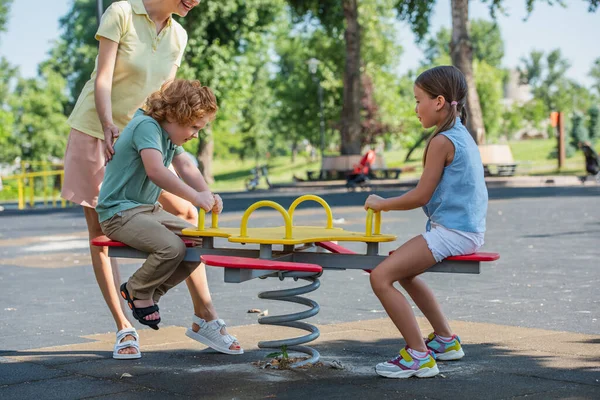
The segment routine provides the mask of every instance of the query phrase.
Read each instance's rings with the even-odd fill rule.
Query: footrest
[[[95,246],[118,247],[130,247],[122,242],[112,240],[105,236],[101,236],[95,238],[90,241],[91,244]],[[183,242],[185,243],[186,247],[194,247],[198,243],[188,239],[182,238]]]
[[[254,258],[230,256],[212,255],[201,255],[201,261],[207,265],[227,268],[248,269],[286,271],[307,272],[318,273],[322,272],[322,267],[318,265],[314,264],[291,262]]]

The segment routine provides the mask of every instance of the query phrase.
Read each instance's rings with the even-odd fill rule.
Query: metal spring
[[[287,277],[292,277],[296,280],[301,279],[311,282],[309,285],[295,288],[271,291],[265,291],[258,294],[259,298],[263,299],[283,301],[296,303],[308,306],[311,309],[295,313],[264,317],[258,319],[259,324],[269,325],[284,326],[305,330],[311,333],[307,335],[286,339],[267,341],[262,341],[257,344],[259,348],[266,348],[279,349],[285,344],[289,350],[304,353],[311,356],[309,359],[297,362],[290,365],[291,369],[311,363],[315,363],[319,360],[320,354],[313,348],[300,345],[312,341],[318,338],[320,333],[318,328],[306,322],[298,322],[299,320],[306,319],[315,315],[319,312],[320,308],[317,302],[298,295],[312,292],[316,290],[320,287],[320,281],[316,276],[304,277],[296,277],[292,274],[279,274],[280,279]]]

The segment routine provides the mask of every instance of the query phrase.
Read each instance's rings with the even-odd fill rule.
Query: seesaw
[[[257,343],[259,348],[279,348],[285,344],[288,349],[308,354],[310,358],[290,365],[294,367],[317,362],[320,356],[316,350],[303,345],[319,337],[319,328],[305,322],[298,322],[318,314],[320,307],[315,301],[299,296],[319,289],[320,283],[318,277],[326,270],[364,269],[369,272],[387,257],[379,254],[379,243],[395,241],[397,236],[381,233],[381,214],[367,210],[364,232],[349,231],[333,226],[333,215],[330,207],[322,198],[312,195],[305,195],[296,199],[287,210],[276,202],[265,200],[254,203],[243,214],[239,228],[219,227],[218,214],[212,214],[210,227],[206,227],[206,213],[200,209],[197,227],[183,230],[181,236],[202,238],[202,243],[196,247],[193,241],[187,241],[186,261],[202,261],[205,265],[224,268],[224,281],[232,283],[239,283],[256,278],[276,277],[281,280],[288,278],[308,280],[308,285],[296,288],[261,292],[259,298],[297,303],[309,306],[308,310],[291,314],[263,317],[257,321],[261,324],[284,326],[305,330],[311,333],[298,337]],[[497,260],[500,256],[495,253],[476,253],[471,255],[450,257],[430,268],[428,272],[465,273],[480,274],[480,263]],[[325,226],[306,226],[294,225],[294,211],[304,201],[315,201],[324,208],[326,219]],[[266,207],[277,210],[282,216],[284,225],[276,227],[248,227],[250,217],[257,209]],[[147,254],[114,241],[99,238],[92,241],[95,246],[109,246],[109,256],[120,258],[146,258]],[[231,248],[215,247],[216,237],[231,243],[260,245],[258,249]],[[363,242],[367,244],[365,254],[355,253],[334,242]],[[305,251],[311,244],[325,249],[329,253]]]

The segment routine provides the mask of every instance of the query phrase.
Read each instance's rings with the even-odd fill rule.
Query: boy
[[[188,222],[164,211],[157,200],[163,189],[205,210],[220,213],[223,206],[221,198],[210,191],[202,175],[185,154],[181,145],[198,136],[198,132],[214,119],[218,109],[214,95],[208,87],[203,87],[198,81],[176,80],[164,84],[161,89],[149,96],[143,109],[138,110],[131,121],[125,128],[114,146],[114,154],[107,166],[96,209],[98,213],[102,231],[112,239],[120,241],[136,249],[149,253],[147,260],[121,287],[121,294],[127,301],[136,319],[141,323],[156,329],[161,321],[157,304],[162,295],[188,277],[198,265],[198,262],[183,262],[187,247],[177,235],[184,228],[192,226]],[[182,181],[167,168],[171,163]]]

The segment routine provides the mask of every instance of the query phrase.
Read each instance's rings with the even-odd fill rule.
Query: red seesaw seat
[[[91,244],[96,246],[119,247],[128,247],[127,245],[121,242],[112,240],[105,236],[100,236],[95,238],[90,241]],[[183,242],[185,243],[186,247],[194,247],[197,243],[188,239],[182,238]]]
[[[485,252],[478,252],[466,255],[454,256],[447,257],[444,261],[448,260],[449,261],[455,261],[478,262],[489,262],[498,260],[501,256],[497,253]],[[389,253],[390,255],[395,251],[390,251]]]
[[[450,256],[444,260],[457,261],[464,261],[489,262],[498,260],[501,256],[497,253],[485,252],[479,252],[471,254],[458,256]]]
[[[477,252],[469,255],[453,256],[447,258],[444,260],[453,261],[482,262],[489,262],[498,260],[501,256],[497,253],[485,252]],[[345,254],[356,254],[356,253],[344,247],[339,245],[332,242],[317,242],[316,245],[325,249],[332,253]],[[393,254],[393,251],[390,251],[389,254]]]
[[[315,264],[292,262],[255,258],[231,256],[211,255],[201,255],[201,261],[206,265],[226,268],[249,269],[284,271],[306,272],[317,273],[322,272],[322,267]]]

